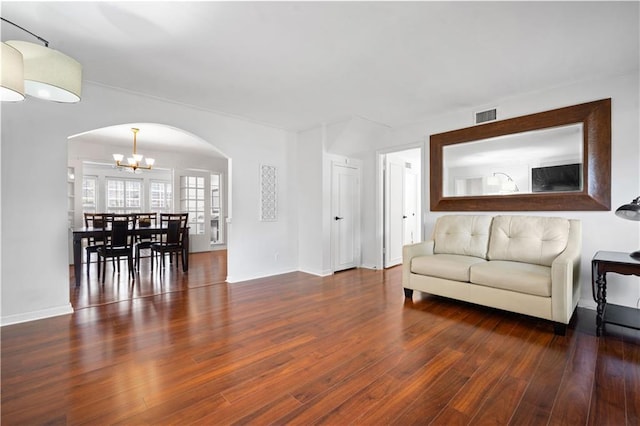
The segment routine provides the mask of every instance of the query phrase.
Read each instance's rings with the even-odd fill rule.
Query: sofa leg
[[[567,325],[562,323],[556,322],[554,322],[554,334],[557,335],[561,336],[565,336],[566,334]]]
[[[413,289],[410,289],[404,288],[404,292],[405,298],[412,298],[413,294]]]

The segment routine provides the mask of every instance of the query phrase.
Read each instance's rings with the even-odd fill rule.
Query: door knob
[[[338,221],[336,220],[341,220],[344,218],[342,217],[335,216],[335,220]]]

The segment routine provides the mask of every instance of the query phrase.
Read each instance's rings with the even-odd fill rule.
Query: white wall
[[[67,242],[66,137],[54,124],[44,132],[41,120],[55,122],[67,119],[65,115],[77,110],[76,104],[65,108],[66,114],[52,107],[55,105],[36,101],[29,105],[24,102],[17,104],[2,104],[2,166],[1,170],[2,180],[2,235],[1,306],[2,324],[72,312],[69,300],[69,271],[67,261]]]
[[[640,194],[640,127],[639,93],[640,87],[638,73],[611,78],[576,83],[570,86],[553,88],[543,91],[497,100],[491,104],[498,106],[499,120],[606,98],[612,98],[612,181],[611,200],[612,212],[583,212],[577,211],[555,212],[518,212],[514,214],[530,214],[567,217],[581,219],[583,227],[583,254],[581,268],[582,295],[580,305],[594,307],[591,292],[591,260],[596,251],[603,250],[629,252],[640,248],[640,223],[621,219],[613,215],[616,208],[629,202]],[[466,108],[429,117],[422,122],[394,129],[385,143],[387,148],[406,145],[426,137],[424,190],[425,210],[424,232],[426,237],[431,234],[436,218],[447,213],[429,211],[429,180],[428,135],[470,126],[472,125],[473,111],[480,110],[480,106],[471,105]],[[640,278],[610,274],[608,278],[608,301],[634,307],[640,298]],[[362,188],[370,194],[363,194],[363,203],[366,199],[369,205],[363,205],[363,212],[374,207],[370,202],[375,189],[373,185],[367,185]],[[363,249],[363,265],[375,263],[374,253]],[[364,229],[363,241],[379,234],[379,230],[369,226]],[[371,155],[363,155],[363,160],[371,163]],[[503,212],[486,212],[485,214],[499,214]],[[374,145],[371,149],[382,149]],[[371,168],[365,163],[365,169]]]
[[[323,183],[323,160],[324,128],[320,127],[309,131],[301,132],[298,136],[297,159],[297,187],[299,204],[298,209],[298,246],[299,270],[321,276],[330,274],[331,272],[324,262],[323,243],[324,234],[322,225],[323,211],[323,194],[325,190]]]
[[[82,102],[70,105],[58,104],[30,98],[20,103],[2,105],[2,158],[1,181],[2,229],[1,314],[0,321],[2,325],[71,312],[69,301],[69,272],[67,264],[67,137],[89,130],[128,122],[150,122],[164,124],[185,130],[210,143],[231,159],[232,218],[228,230],[228,281],[235,282],[255,277],[281,273],[297,269],[297,194],[291,190],[291,159],[295,149],[295,135],[281,130],[235,118],[141,96],[85,82]],[[262,163],[276,166],[278,171],[278,222],[259,222],[259,167]]]

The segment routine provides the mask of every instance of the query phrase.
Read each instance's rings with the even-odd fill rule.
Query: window
[[[97,210],[97,199],[98,195],[97,190],[98,184],[98,180],[96,176],[84,176],[82,186],[82,207],[83,213],[95,213]]]
[[[107,178],[106,183],[106,205],[108,213],[137,213],[141,212],[142,190],[142,184],[141,180],[131,180]]]
[[[172,186],[170,182],[164,181],[150,181],[150,211],[160,213],[168,213],[172,212]]]
[[[204,191],[205,177],[187,176],[180,176],[181,203],[181,211],[189,213],[190,234],[204,234],[205,220],[204,208],[205,204],[205,195]]]

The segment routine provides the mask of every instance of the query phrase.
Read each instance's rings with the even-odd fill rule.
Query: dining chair
[[[103,229],[103,238],[106,243],[99,247],[97,251],[98,255],[98,274],[102,270],[102,284],[105,280],[106,270],[106,259],[109,258],[116,260],[117,269],[118,275],[120,272],[120,257],[126,257],[128,262],[129,273],[134,280],[135,276],[133,265],[133,235],[132,231],[135,221],[135,215],[111,215],[107,220],[106,226]]]
[[[154,261],[158,255],[161,257],[161,265],[164,269],[165,263],[165,255],[170,254],[170,264],[175,253],[176,257],[176,267],[179,263],[179,255],[182,260],[183,270],[185,266],[185,256],[188,256],[188,247],[184,247],[184,236],[187,231],[188,213],[173,213],[171,214],[160,214],[160,225],[162,229],[159,240],[151,244],[152,258],[151,269],[153,270]]]
[[[108,213],[84,213],[85,228],[104,229],[107,221],[112,215]],[[104,235],[100,233],[100,235],[88,238],[86,249],[85,247],[86,253],[87,275],[90,273],[91,253],[97,253],[98,248],[104,245]]]
[[[136,240],[134,248],[134,268],[139,271],[140,254],[140,250],[151,249],[151,244],[157,241],[156,234],[147,236],[136,235]],[[142,228],[157,227],[157,213],[140,213],[136,215],[136,221],[135,228]]]

